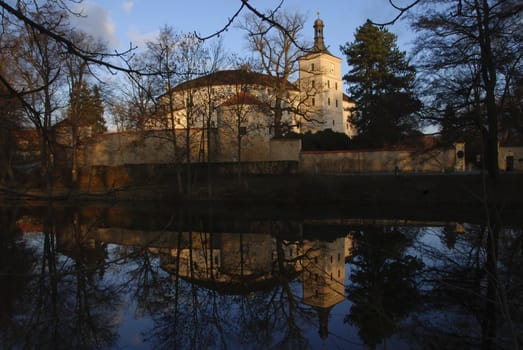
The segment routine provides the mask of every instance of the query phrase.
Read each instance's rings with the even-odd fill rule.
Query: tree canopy
[[[368,21],[357,29],[354,41],[346,44],[340,48],[346,57],[351,70],[343,78],[349,86],[348,91],[356,103],[352,115],[352,120],[358,131],[358,138],[365,141],[368,146],[382,146],[386,144],[396,144],[417,129],[417,122],[414,114],[421,109],[421,103],[414,93],[415,68],[407,62],[405,52],[400,51],[396,43],[396,36],[385,29],[379,28]]]

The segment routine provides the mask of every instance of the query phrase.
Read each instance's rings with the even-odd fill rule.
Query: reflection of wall
[[[219,249],[180,249],[179,251],[175,249],[170,250],[171,263],[177,264],[175,259],[179,259],[179,270],[178,275],[184,277],[189,277],[201,280],[214,279],[220,279],[221,254]],[[176,268],[176,266],[171,266],[171,268]]]
[[[273,254],[275,247],[272,237],[268,234],[221,234],[222,262],[222,272],[231,275],[245,276],[250,275],[255,275],[272,272]]]

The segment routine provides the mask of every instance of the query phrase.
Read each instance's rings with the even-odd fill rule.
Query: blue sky
[[[145,41],[154,39],[162,26],[168,25],[181,32],[197,32],[202,35],[208,35],[221,28],[240,6],[239,0],[85,0],[79,5],[86,18],[76,19],[74,25],[96,37],[104,39],[108,44],[110,51],[127,49],[131,43],[143,48]],[[318,10],[325,25],[324,34],[326,43],[331,53],[345,60],[339,49],[340,45],[353,40],[356,29],[368,19],[378,22],[392,19],[395,13],[386,0],[285,0],[283,8],[291,12],[299,12],[304,14],[307,20],[303,34],[305,39],[313,41],[313,23],[317,16]],[[245,35],[240,29],[233,27],[222,36],[226,51],[248,57]],[[407,50],[412,39],[407,23],[403,21],[387,29],[398,35],[398,43],[403,50]],[[250,0],[259,9],[274,8],[279,2],[274,0]],[[348,69],[344,62],[344,74]]]

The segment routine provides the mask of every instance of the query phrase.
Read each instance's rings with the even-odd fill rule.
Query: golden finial
[[[318,8],[317,12],[318,20],[320,17],[320,11]]]

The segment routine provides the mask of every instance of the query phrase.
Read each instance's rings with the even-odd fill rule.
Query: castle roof
[[[223,106],[244,105],[262,105],[266,104],[264,103],[255,97],[253,95],[246,92],[241,92],[239,93],[234,95],[220,105]]]
[[[182,83],[173,88],[173,91],[181,91],[194,88],[199,88],[208,86],[231,85],[259,85],[269,87],[273,87],[282,82],[282,79],[265,74],[244,69],[238,69],[236,70],[227,70],[219,71],[188,81]],[[286,89],[298,91],[298,88],[293,84],[288,81],[284,82]]]

